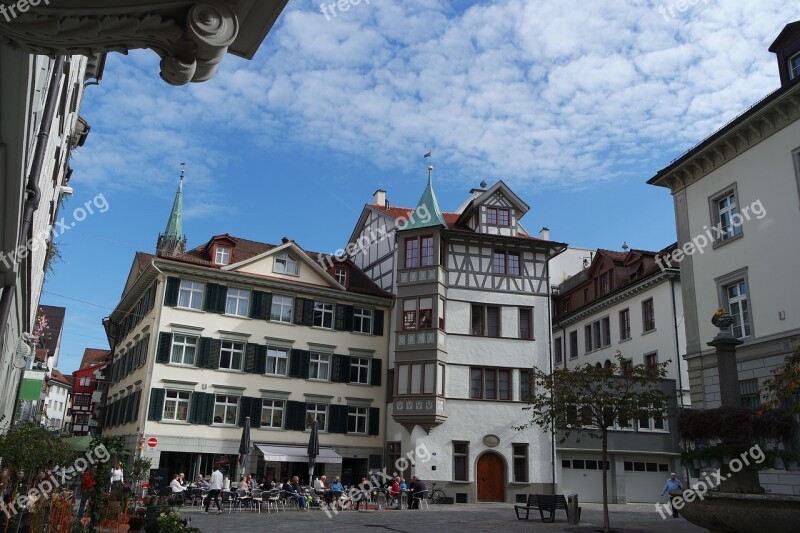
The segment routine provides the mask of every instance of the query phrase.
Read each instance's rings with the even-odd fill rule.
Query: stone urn
[[[712,324],[722,330],[729,328],[733,324],[734,320],[733,316],[727,313],[719,315],[714,315],[712,318]]]

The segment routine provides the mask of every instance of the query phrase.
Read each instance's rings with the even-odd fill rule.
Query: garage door
[[[665,484],[670,472],[668,462],[661,458],[649,458],[645,457],[627,458],[624,462],[625,478],[625,495],[627,503],[652,503],[658,500],[657,496]]]
[[[564,456],[561,461],[560,493],[565,494],[577,493],[579,502],[602,503],[602,462],[594,458],[590,458],[578,456]],[[610,488],[611,473],[608,472],[609,500],[614,501]]]

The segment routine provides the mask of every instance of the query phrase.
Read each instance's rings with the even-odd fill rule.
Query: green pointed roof
[[[174,201],[167,226],[164,233],[165,236],[173,237],[177,239],[181,239],[183,234],[182,229],[182,193],[183,175],[182,175],[179,182],[178,188],[176,192]]]
[[[442,213],[439,207],[432,183],[432,167],[429,167],[429,173],[427,185],[414,212],[414,216],[409,218],[408,224],[402,229],[406,230],[436,226],[446,226]],[[421,207],[423,211],[421,215],[420,212]],[[427,212],[429,216],[425,215]]]

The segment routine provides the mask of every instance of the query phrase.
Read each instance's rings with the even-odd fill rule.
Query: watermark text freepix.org
[[[338,0],[327,5],[324,2],[320,4],[320,10],[325,16],[327,21],[330,21],[338,16],[337,9],[343,13],[349,10],[353,6],[361,4],[362,0]],[[369,5],[371,0],[363,0],[365,4]]]
[[[46,499],[63,484],[75,479],[88,468],[97,464],[106,462],[112,457],[103,443],[96,447],[87,451],[83,456],[79,457],[68,467],[57,473],[52,473],[47,477],[40,480],[35,487],[29,488],[26,494],[20,495],[15,499],[7,503],[0,501],[0,512],[4,513],[8,519],[22,511],[24,511],[37,500],[40,496]]]
[[[35,251],[42,247],[46,247],[48,242],[58,236],[61,235],[96,212],[105,213],[110,207],[104,195],[100,193],[72,211],[72,221],[67,223],[64,217],[57,220],[49,231],[44,231],[35,235],[24,244],[19,246],[8,254],[0,251],[0,261],[7,269],[11,269],[14,264],[27,257],[30,253]]]
[[[36,7],[43,3],[45,5],[49,5],[49,0],[20,0],[7,4],[0,4],[0,14],[7,24],[20,15],[25,13],[32,7]]]
[[[718,469],[710,474],[713,479],[706,476],[693,487],[684,491],[681,496],[671,497],[670,503],[655,503],[655,510],[661,515],[662,519],[666,519],[671,513],[670,505],[679,511],[686,503],[690,503],[697,499],[703,501],[710,488],[717,486],[722,482],[731,477],[733,473],[739,472],[746,466],[751,465],[750,458],[756,464],[762,463],[765,459],[765,454],[758,444],[741,453],[739,457],[734,457],[727,466],[731,472],[724,477]]]
[[[676,11],[682,13],[701,2],[707,5],[709,0],[676,0],[666,5],[661,4],[658,9],[660,14],[664,17],[665,20],[670,20],[670,16],[673,19],[677,18]]]
[[[673,263],[678,264],[684,260],[686,256],[690,256],[696,253],[703,254],[709,245],[727,238],[743,225],[745,221],[750,221],[752,216],[761,221],[767,214],[765,208],[759,198],[751,204],[744,206],[741,211],[730,214],[729,225],[724,227],[721,221],[712,227],[703,226],[704,233],[699,234],[667,255],[656,255],[654,259],[663,272],[668,268],[674,268]]]

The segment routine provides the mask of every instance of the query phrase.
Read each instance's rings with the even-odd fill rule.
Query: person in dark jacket
[[[416,510],[419,506],[419,500],[425,496],[424,492],[426,491],[426,484],[420,479],[416,476],[412,476],[412,481],[409,488],[412,493],[412,499],[411,508]]]

